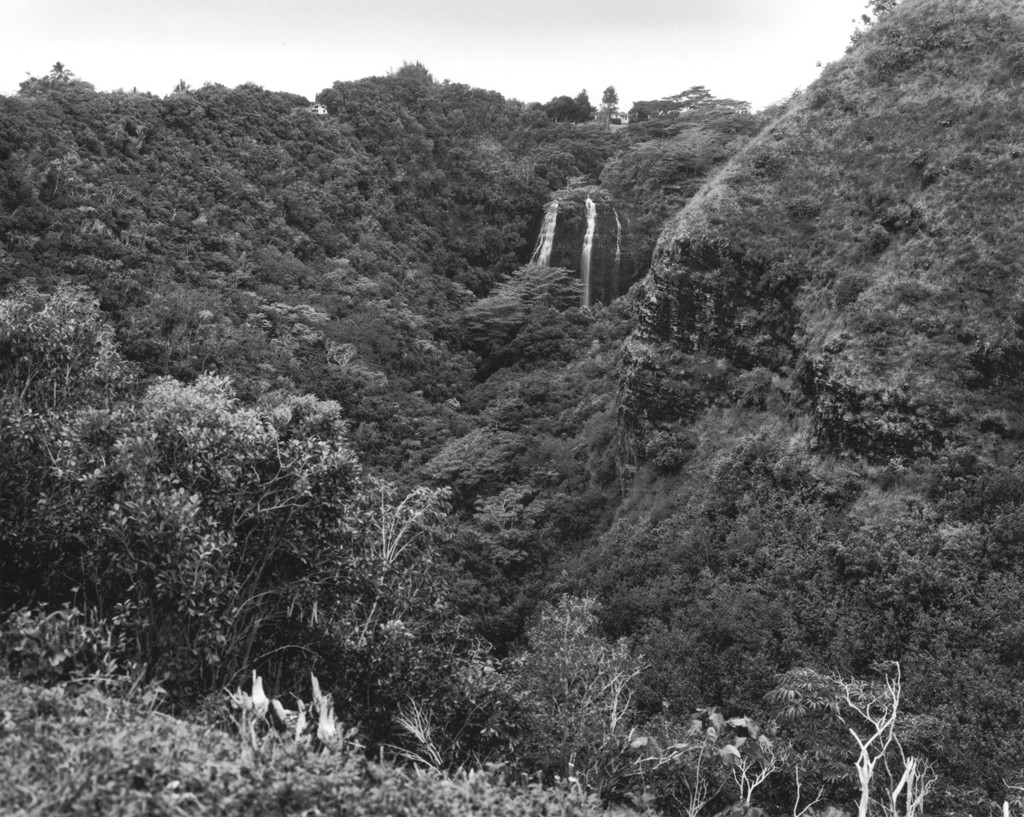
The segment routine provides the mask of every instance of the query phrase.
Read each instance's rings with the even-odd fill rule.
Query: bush
[[[268,737],[258,741],[155,714],[148,709],[106,697],[91,689],[74,691],[63,685],[48,690],[0,680],[0,777],[12,785],[0,786],[0,813],[21,813],[130,815],[164,813],[247,817],[254,814],[342,814],[354,817],[418,817],[422,815],[536,817],[555,813],[569,817],[585,817],[602,813],[596,801],[575,790],[520,787],[509,783],[499,768],[446,776],[427,772],[411,773],[386,763],[368,762],[360,753],[319,751],[310,745]]]
[[[0,630],[0,643],[5,667],[12,677],[45,684],[50,684],[88,676],[111,678],[119,668],[119,658],[124,652],[124,645],[103,621],[89,621],[81,611],[68,605],[48,613],[38,608],[23,608],[12,612]]]
[[[564,597],[556,604],[543,607],[537,622],[526,634],[530,649],[518,659],[515,670],[528,720],[522,748],[523,761],[542,771],[547,779],[578,780],[585,788],[606,798],[621,793],[627,779],[633,775],[627,751],[634,712],[633,701],[635,680],[642,670],[642,660],[631,656],[625,640],[610,644],[597,633],[596,603],[591,599]]]
[[[79,597],[98,618],[87,626],[78,612],[20,613],[12,621],[5,647],[16,673],[50,681],[103,668],[102,638],[117,632],[117,655],[142,667],[182,704],[232,684],[253,667],[285,684],[298,683],[297,665],[311,663],[328,681],[348,719],[359,719],[376,746],[396,738],[395,717],[410,700],[427,701],[462,735],[477,735],[484,726],[473,702],[479,691],[465,679],[482,652],[450,605],[444,569],[434,558],[434,548],[447,523],[448,491],[423,489],[404,491],[365,476],[349,446],[339,404],[306,396],[268,394],[255,405],[241,402],[228,379],[206,375],[189,384],[158,378],[140,395],[103,388],[110,363],[120,358],[94,308],[74,293],[48,297],[26,291],[0,303],[0,353],[6,336],[22,338],[15,352],[0,355],[0,379],[17,398],[0,402],[0,451],[25,455],[3,459],[4,488],[16,502],[0,510],[8,515],[0,536],[0,571],[15,603],[37,602],[53,608]],[[26,359],[66,362],[66,366],[23,370]],[[37,394],[30,389],[48,378],[56,380]],[[74,322],[93,330],[68,332]],[[32,497],[16,493],[27,484]]]

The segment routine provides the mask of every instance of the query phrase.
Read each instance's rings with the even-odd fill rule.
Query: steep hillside
[[[875,462],[919,457],[987,432],[1004,441],[1020,435],[1018,412],[1022,283],[1019,262],[1024,244],[1020,223],[1024,169],[1019,89],[1024,77],[1023,19],[1016,3],[908,3],[879,26],[850,57],[829,67],[820,80],[699,194],[665,231],[641,299],[641,337],[647,342],[666,342],[683,354],[709,355],[727,364],[721,385],[761,366],[796,386],[812,417],[815,441],[829,450],[865,456]]]
[[[966,808],[982,785],[994,796],[1024,761],[1018,726],[1024,718],[1024,648],[1019,625],[1024,568],[1019,555],[1024,509],[1021,393],[1024,370],[1024,129],[1024,7],[1007,0],[906,0],[871,27],[851,50],[712,178],[665,229],[638,297],[638,328],[627,342],[620,412],[622,447],[637,473],[619,521],[600,549],[585,556],[588,588],[608,598],[608,627],[640,637],[653,664],[649,706],[685,711],[710,702],[744,712],[759,710],[776,674],[804,664],[843,673],[869,673],[879,660],[901,660],[920,751],[940,756],[948,808]]]
[[[765,116],[716,100],[618,132],[563,123],[489,92],[433,81],[422,66],[325,89],[319,117],[298,98],[249,86],[178,91],[164,99],[39,82],[0,102],[0,544],[0,596],[30,606],[7,617],[20,656],[70,661],[56,638],[52,657],[32,640],[53,619],[93,636],[82,649],[161,678],[182,707],[259,670],[285,694],[316,669],[371,753],[433,751],[437,767],[494,762],[673,813],[695,793],[713,791],[703,814],[750,797],[730,757],[767,771],[760,803],[800,814],[800,785],[838,805],[856,801],[855,749],[844,724],[811,717],[842,709],[803,680],[880,696],[900,664],[900,752],[931,760],[939,777],[929,811],[978,815],[1024,786],[1024,559],[1024,479],[1022,230],[1024,10],[1007,0],[884,0],[882,18],[805,93]],[[593,270],[616,256],[620,203],[633,259],[643,266],[665,213],[684,205],[663,230],[649,273],[629,298],[582,309],[577,273],[589,232]],[[566,206],[551,264],[526,264],[552,196]],[[748,740],[760,723],[779,753]]]

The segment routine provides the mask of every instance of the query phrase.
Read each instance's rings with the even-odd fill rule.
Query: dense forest
[[[97,90],[59,64],[0,102],[0,763],[17,786],[0,793],[3,813],[597,814],[607,809],[692,817],[722,813],[993,814],[1024,805],[1024,560],[1024,457],[1019,380],[1024,373],[1023,156],[1024,12],[1011,0],[876,1],[847,53],[806,90],[762,113],[699,86],[634,106],[629,126],[610,128],[581,92],[533,105],[435,78],[421,65],[324,89],[315,101],[250,86],[181,86],[166,96]]]

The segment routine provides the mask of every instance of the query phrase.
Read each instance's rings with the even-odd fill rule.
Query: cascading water
[[[620,218],[617,210],[613,210],[616,224],[616,242],[615,257],[614,261],[616,278],[618,275],[621,264],[621,244],[622,228]]]
[[[553,200],[545,207],[545,213],[536,247],[531,260],[531,264],[546,267],[550,265],[550,260],[553,247],[559,204],[558,200]]]
[[[587,228],[584,240],[581,262],[581,275],[583,286],[582,305],[590,307],[590,274],[591,258],[596,227],[597,208],[591,197],[586,197]]]

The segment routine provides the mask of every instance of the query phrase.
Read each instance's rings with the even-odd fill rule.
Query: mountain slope
[[[1024,14],[1016,3],[908,2],[879,24],[849,57],[829,67],[819,81],[773,126],[737,157],[665,230],[641,300],[641,337],[648,342],[666,341],[683,353],[709,354],[737,371],[763,367],[788,378],[808,402],[817,441],[832,450],[864,455],[876,461],[926,454],[985,430],[1010,439],[1019,432],[1017,377],[1021,361],[1021,258],[1024,242],[1019,215],[1024,204],[1020,87],[1024,80]]]
[[[943,808],[967,808],[973,797],[1005,795],[1004,782],[1024,760],[1024,745],[1013,734],[1024,717],[1024,641],[1016,620],[1024,600],[1020,542],[1024,540],[1024,421],[1020,401],[1024,370],[1024,127],[1024,6],[997,0],[906,0],[869,29],[850,51],[733,158],[665,228],[638,297],[637,329],[626,343],[619,415],[623,454],[636,471],[617,523],[599,548],[578,560],[586,588],[608,600],[605,621],[611,630],[639,638],[651,663],[648,705],[680,712],[715,704],[732,713],[765,712],[764,697],[778,673],[804,664],[847,675],[871,675],[878,661],[901,661],[917,752],[940,760]]]

